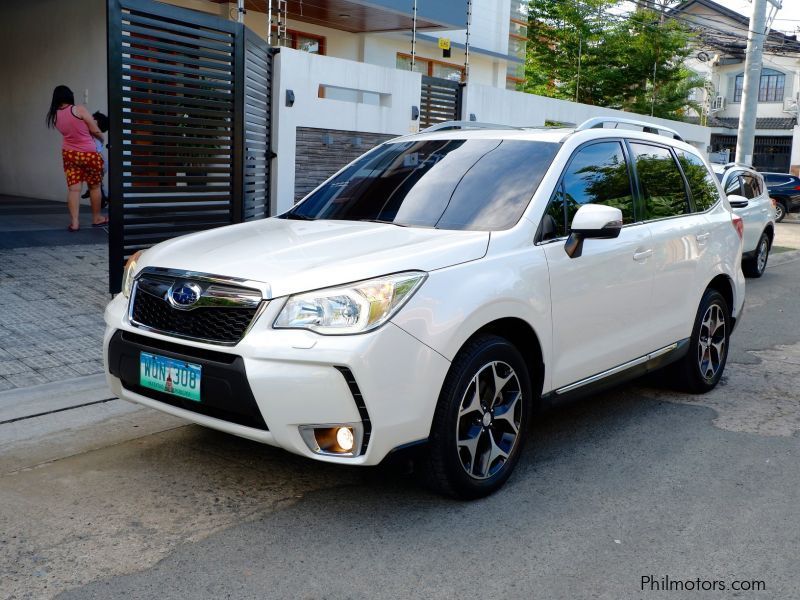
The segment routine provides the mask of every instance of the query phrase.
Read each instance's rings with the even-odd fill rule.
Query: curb
[[[10,390],[0,392],[0,423],[71,408],[93,402],[115,398],[108,386],[105,374],[96,374],[71,379]]]
[[[791,251],[783,252],[775,254],[770,254],[767,268],[778,266],[783,264],[800,260],[800,250],[793,250]]]

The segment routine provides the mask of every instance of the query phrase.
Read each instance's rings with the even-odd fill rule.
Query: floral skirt
[[[63,167],[68,186],[72,186],[85,181],[89,186],[97,185],[102,182],[104,167],[104,163],[102,155],[98,152],[87,152],[62,149]]]

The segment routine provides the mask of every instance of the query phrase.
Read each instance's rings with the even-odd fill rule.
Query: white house
[[[697,51],[688,65],[707,79],[706,105],[702,121],[711,128],[711,151],[719,153],[722,161],[727,153],[732,160],[735,153],[742,96],[749,18],[710,0],[688,0],[671,11],[671,16],[693,27],[699,34]],[[758,170],[800,173],[800,129],[797,125],[798,101],[800,94],[800,43],[795,37],[771,30],[766,40],[759,89],[758,106],[753,164]]]

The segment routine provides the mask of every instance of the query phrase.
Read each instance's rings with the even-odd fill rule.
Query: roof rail
[[[729,169],[735,167],[746,167],[752,169],[754,168],[751,164],[735,162],[734,160],[734,162],[730,162],[723,165],[723,169],[727,171]]]
[[[437,123],[420,131],[419,133],[427,133],[437,131],[456,129],[493,129],[516,130],[523,129],[523,128],[506,125],[488,123],[472,121],[447,121],[445,122]]]
[[[672,135],[670,136],[680,141],[684,141],[678,132],[668,127],[642,121],[618,117],[595,117],[587,120],[577,127],[576,131],[580,131],[595,128],[602,128],[606,123],[625,124],[641,127],[643,132],[659,134],[660,131],[664,131]]]

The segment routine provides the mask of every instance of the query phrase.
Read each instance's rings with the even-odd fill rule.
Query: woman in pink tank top
[[[94,119],[84,106],[75,106],[73,93],[67,86],[59,85],[54,90],[51,104],[46,121],[49,128],[55,127],[63,136],[62,151],[63,166],[68,188],[67,203],[71,221],[67,229],[73,232],[79,230],[79,195],[82,182],[86,182],[90,193],[93,226],[103,226],[108,224],[108,218],[104,218],[101,213],[101,193],[100,188],[103,176],[103,159],[95,144],[95,139],[103,143],[104,138]]]

